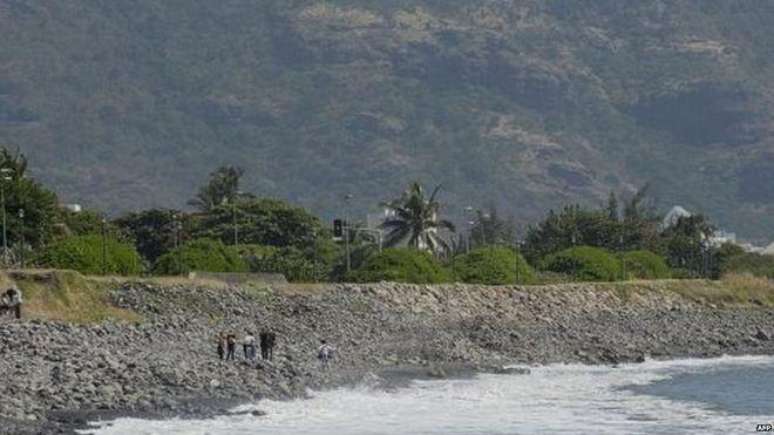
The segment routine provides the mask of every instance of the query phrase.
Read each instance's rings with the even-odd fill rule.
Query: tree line
[[[670,278],[718,278],[724,273],[742,271],[774,278],[774,262],[771,258],[743,252],[735,245],[716,245],[711,239],[716,229],[704,215],[680,217],[668,226],[652,205],[647,186],[625,200],[612,193],[605,207],[596,209],[572,205],[548,213],[544,219],[520,232],[512,219],[502,217],[494,205],[485,210],[472,210],[465,229],[461,230],[445,218],[440,185],[428,192],[420,183],[413,183],[398,197],[380,204],[390,212],[378,231],[363,231],[364,222],[348,222],[343,236],[336,241],[331,227],[301,207],[241,190],[242,169],[231,165],[217,168],[189,202],[193,210],[149,209],[111,218],[96,210],[74,211],[60,207],[56,194],[27,176],[27,160],[22,154],[0,149],[1,193],[4,201],[6,242],[9,247],[2,260],[17,265],[74,269],[88,274],[155,275],[181,275],[192,271],[281,273],[292,281],[379,281],[440,282],[457,281],[495,284],[587,280],[610,280]]]

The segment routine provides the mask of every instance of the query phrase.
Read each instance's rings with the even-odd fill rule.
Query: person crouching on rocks
[[[227,351],[226,360],[231,360],[232,362],[235,358],[236,338],[236,334],[228,334],[226,338]]]
[[[221,333],[216,336],[217,346],[217,353],[220,361],[224,360],[225,354],[225,338],[224,334]]]
[[[318,349],[318,360],[320,361],[322,369],[326,370],[329,366],[330,362],[333,358],[335,353],[335,348],[328,344],[327,344],[326,340],[321,340],[321,345]]]
[[[248,331],[246,331],[246,335],[243,340],[243,351],[245,360],[249,360],[251,361],[255,359],[256,355],[256,338]]]
[[[273,360],[273,350],[275,343],[276,336],[275,333],[268,331],[262,331],[259,336],[260,338],[260,345],[261,349],[262,359],[270,361]]]
[[[0,311],[13,311],[16,319],[21,319],[22,313],[22,292],[15,286],[8,289],[2,299],[2,305],[0,305]]]

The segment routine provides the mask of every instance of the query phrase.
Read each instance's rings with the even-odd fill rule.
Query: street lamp
[[[173,246],[174,250],[177,250],[179,243],[178,220],[178,217],[174,212],[172,213],[171,214],[171,228],[173,232]]]
[[[25,213],[24,209],[19,209],[18,214],[19,219],[20,223],[20,252],[19,250],[20,258],[20,265],[23,270],[25,266],[24,249],[25,251],[24,223]]]
[[[468,234],[466,238],[467,241],[466,246],[466,253],[470,253],[470,248],[472,235],[475,222],[469,219],[468,223],[470,227]],[[474,207],[470,206],[465,206],[464,210],[466,214],[471,214],[475,211]]]
[[[101,220],[102,247],[101,251],[101,264],[102,274],[106,276],[107,270],[107,248],[106,244],[107,232],[107,219],[103,217]]]
[[[470,228],[469,233],[466,239],[467,240],[466,247],[466,253],[469,254],[471,249],[471,241],[473,229],[475,226],[476,222],[471,220],[472,221],[468,221],[468,224]]]
[[[171,217],[172,223],[171,228],[173,232],[173,242],[174,250],[173,248],[176,269],[180,273],[182,273],[181,263],[180,256],[181,255],[179,247],[180,247],[180,233],[182,229],[182,224],[179,217],[177,213],[171,211]]]
[[[485,213],[480,216],[479,221],[481,229],[482,241],[486,247],[486,245],[493,247],[496,243],[496,237],[497,236],[493,235],[493,239],[489,245],[487,242],[487,237],[486,232],[487,222],[491,227],[491,216],[489,213]]]
[[[621,257],[622,271],[622,280],[625,281],[627,280],[626,265],[626,257],[624,249],[625,249],[624,240],[624,236],[620,234],[619,239],[619,249]]]
[[[2,203],[2,212],[3,234],[3,256],[4,264],[7,266],[9,262],[8,257],[7,228],[7,213],[6,208],[5,187],[5,183],[12,180],[12,176],[14,172],[14,169],[6,167],[4,168],[0,168],[0,200]]]

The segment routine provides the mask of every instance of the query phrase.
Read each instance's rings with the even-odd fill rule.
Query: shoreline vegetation
[[[6,249],[1,258],[6,267],[31,267],[75,270],[87,275],[158,276],[183,276],[193,272],[278,274],[295,283],[390,281],[423,284],[459,283],[497,285],[652,279],[719,279],[728,274],[747,274],[774,279],[774,256],[745,251],[743,247],[723,239],[709,217],[686,212],[665,214],[656,209],[647,185],[633,194],[611,192],[606,205],[594,209],[570,204],[558,210],[549,210],[543,220],[527,224],[499,214],[495,203],[485,207],[444,203],[442,185],[427,191],[420,182],[411,182],[403,192],[392,199],[374,198],[371,209],[350,210],[351,195],[342,195],[342,213],[328,225],[308,210],[278,199],[265,198],[243,190],[244,169],[225,165],[214,170],[185,210],[148,209],[112,218],[102,211],[60,205],[56,193],[26,175],[28,164],[25,156],[0,147],[0,168],[3,172]],[[368,212],[377,210],[381,214],[365,218]],[[464,224],[447,219],[452,215]]]
[[[285,399],[304,397],[306,389],[323,389],[356,384],[366,379],[388,387],[415,377],[441,378],[479,372],[502,373],[502,368],[512,364],[526,366],[556,363],[615,364],[655,359],[751,354],[773,354],[774,283],[764,279],[731,276],[721,280],[666,280],[556,284],[536,286],[494,286],[463,284],[414,285],[401,283],[276,285],[253,283],[236,286],[210,280],[167,278],[84,277],[74,271],[16,271],[1,277],[5,283],[16,283],[25,293],[28,317],[21,321],[0,319],[1,351],[0,412],[3,435],[71,433],[90,421],[129,416],[148,418],[204,418],[227,413],[233,406],[266,398]],[[268,327],[278,334],[273,362],[218,361],[213,337],[224,330],[256,331]],[[321,371],[315,353],[321,338],[339,349],[331,370]]]

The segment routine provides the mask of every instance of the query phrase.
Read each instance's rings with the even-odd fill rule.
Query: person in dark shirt
[[[21,291],[15,286],[6,291],[1,303],[0,304],[0,312],[13,311],[16,319],[21,319],[22,313],[22,303],[23,303]]]
[[[273,360],[273,349],[275,344],[276,336],[274,332],[268,331],[262,331],[260,334],[260,343],[262,359],[270,361]]]
[[[227,335],[226,342],[227,346],[227,350],[226,361],[231,360],[232,362],[235,358],[235,354],[236,344],[237,338],[235,334],[231,333]]]

